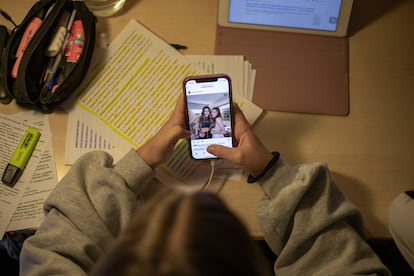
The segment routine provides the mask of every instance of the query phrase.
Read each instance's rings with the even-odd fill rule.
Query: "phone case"
[[[8,40],[2,56],[1,73],[3,80],[3,87],[6,93],[1,102],[6,104],[15,99],[18,104],[31,108],[40,110],[45,113],[53,112],[54,108],[70,96],[78,88],[85,77],[91,60],[95,44],[96,18],[82,1],[62,0],[40,0],[33,5],[19,26],[14,29]],[[39,15],[43,15],[43,20],[21,55],[20,63],[15,78],[11,74],[17,59],[17,52],[20,42],[24,36],[27,27],[35,17],[39,17]],[[66,22],[73,22],[70,27],[71,31],[65,32],[60,42],[61,47],[54,56],[50,57],[46,53],[56,35],[56,31],[61,25],[68,29],[68,23],[62,25],[62,18],[67,18]],[[77,43],[77,54],[69,61],[68,53],[73,52],[75,43]],[[75,26],[75,21],[80,31],[75,35],[71,33]],[[56,57],[60,55],[60,60]]]
[[[235,147],[233,107],[232,88],[232,82],[230,76],[226,74],[210,74],[208,75],[203,75],[189,76],[184,79],[182,85],[184,95],[185,109],[185,119],[186,127],[192,134],[187,140],[189,157],[195,160],[202,160],[217,159],[212,155],[200,155],[200,152],[205,152],[208,145],[218,143],[216,139],[231,138],[230,142],[221,140],[220,144],[230,147]],[[229,121],[230,130],[226,129],[221,138],[216,136],[210,131],[215,129],[216,121],[210,114],[203,120],[200,119],[206,107],[209,111],[211,115],[212,109],[219,108],[220,115],[221,119]],[[214,87],[213,83],[217,82],[219,78],[227,80],[228,87],[220,92],[218,92],[217,88],[213,88],[216,92],[209,91],[209,87]],[[200,113],[196,115],[196,112],[189,111],[189,101],[197,104],[201,108]],[[190,88],[187,94],[187,84],[190,82],[194,82],[202,86],[192,89]],[[223,105],[228,104],[227,115],[223,114],[223,109],[217,103]],[[223,94],[227,92],[228,101],[223,101]],[[195,140],[202,140],[205,142],[199,143],[191,143]],[[202,131],[203,128],[208,128],[208,131]],[[203,98],[197,98],[194,102],[194,98],[200,96]],[[197,147],[193,152],[193,146]],[[188,99],[193,96],[192,100]]]

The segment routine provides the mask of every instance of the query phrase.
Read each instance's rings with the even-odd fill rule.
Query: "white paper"
[[[23,173],[14,187],[10,187],[1,182],[0,187],[0,236],[3,236],[18,205],[31,181],[33,175],[39,163],[42,154],[50,138],[47,133],[43,133],[42,127],[16,120],[9,116],[0,114],[1,143],[0,144],[0,172],[3,173],[7,165],[9,160],[20,141],[29,127],[37,128],[42,134]]]
[[[253,69],[252,64],[242,56],[238,55],[186,55],[193,63],[198,65],[206,72],[210,74],[223,73],[229,75],[232,81],[232,89],[234,94],[241,96],[251,101],[253,96],[253,91],[256,73],[256,69]]]
[[[102,150],[108,152],[114,158],[114,162],[117,162],[131,147],[131,145],[119,135],[111,130],[96,116],[91,116],[89,112],[80,107],[75,105],[70,111],[67,129],[66,149],[65,156],[65,165],[71,165],[82,155],[87,152],[95,150]]]
[[[23,196],[18,205],[17,208],[12,217],[9,225],[6,231],[15,231],[25,229],[35,229],[39,227],[45,216],[44,215],[43,204],[58,182],[52,143],[51,138],[46,143],[46,147],[41,155],[39,163],[31,179],[30,183],[26,189]],[[47,115],[41,114],[32,111],[8,115],[15,119],[24,121],[42,129],[42,133],[43,137],[51,137],[49,123]]]

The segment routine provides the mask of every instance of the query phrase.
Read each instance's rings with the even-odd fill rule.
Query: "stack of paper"
[[[87,151],[101,149],[107,151],[113,155],[116,161],[126,153],[131,147],[136,148],[142,145],[153,136],[169,117],[175,105],[178,96],[182,91],[182,81],[186,76],[211,73],[225,73],[231,76],[235,95],[235,100],[243,110],[248,120],[252,123],[260,116],[262,110],[250,102],[253,89],[255,73],[251,65],[240,56],[184,56],[136,21],[131,21],[103,53],[98,53],[99,58],[95,58],[89,74],[88,83],[77,97],[71,107],[66,107],[69,112],[65,162],[70,165],[81,155]],[[189,158],[185,141],[179,141],[170,160],[160,168],[158,177],[162,181],[185,183],[194,183],[195,179],[200,179],[200,162],[195,162]]]
[[[252,102],[253,95],[254,83],[256,74],[256,70],[252,69],[252,65],[249,61],[245,60],[244,56],[226,55],[187,55],[186,57],[190,59],[193,63],[199,66],[201,71],[209,74],[220,73],[225,73],[232,77],[232,84],[233,92],[240,97],[242,97]]]
[[[41,137],[22,175],[17,183],[14,187],[10,187],[2,183],[0,186],[0,239],[6,231],[13,231],[25,229],[36,229],[44,219],[43,204],[46,199],[57,183],[57,177],[51,141],[51,133],[49,127],[47,116],[33,112],[24,112],[11,115],[6,115],[0,114],[0,128],[2,133],[0,147],[1,156],[0,163],[0,173],[2,174],[14,150],[29,127],[33,127],[37,129],[41,132]]]

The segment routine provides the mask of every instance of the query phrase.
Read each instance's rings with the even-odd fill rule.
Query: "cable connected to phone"
[[[211,168],[209,177],[208,179],[201,188],[200,190],[203,191],[207,191],[211,184],[212,180],[214,176],[215,170],[215,159],[211,159],[210,162],[210,168]]]

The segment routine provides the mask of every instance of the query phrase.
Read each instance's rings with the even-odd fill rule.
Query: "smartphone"
[[[184,79],[183,84],[183,89],[185,97],[186,119],[187,129],[191,131],[191,136],[188,141],[189,151],[192,158],[197,160],[212,159],[217,157],[208,153],[206,149],[210,144],[218,144],[229,147],[234,147],[233,125],[232,94],[231,80],[229,76],[224,74],[208,75],[190,76]]]

